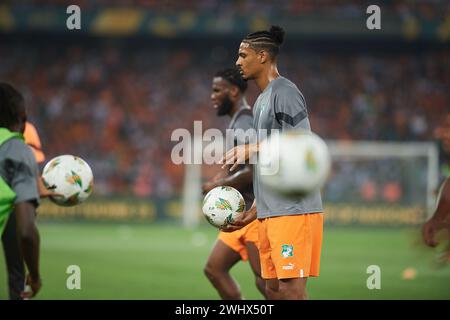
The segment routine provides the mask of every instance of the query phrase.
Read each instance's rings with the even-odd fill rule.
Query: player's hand
[[[24,299],[29,299],[34,297],[40,290],[42,285],[40,277],[38,276],[34,278],[30,275],[27,275],[26,282],[26,286],[29,286],[31,290],[28,291],[26,290],[21,293],[21,297]]]
[[[38,186],[40,198],[57,197],[63,195],[54,192],[51,190],[46,188],[42,177],[38,178]]]
[[[227,226],[220,229],[221,231],[226,232],[233,232],[238,230],[246,226],[247,225],[244,221],[243,219],[237,219],[239,220],[235,220],[232,224],[228,224]]]
[[[445,229],[447,229],[447,231],[450,231],[450,225],[448,225],[443,221],[433,218],[429,220],[423,225],[422,230],[423,239],[426,245],[430,246],[431,247],[435,247],[439,245],[439,241],[436,240],[436,235],[438,231]]]
[[[222,160],[223,165],[222,168],[223,170],[227,165],[231,165],[229,171],[233,171],[238,165],[243,164],[255,154],[258,152],[258,143],[252,144],[245,144],[239,145],[233,148],[227,152],[224,156]]]
[[[242,217],[236,219],[232,224],[228,224],[226,227],[222,228],[221,227],[221,231],[228,232],[232,232],[240,229],[244,227],[255,220],[257,216],[257,213],[256,208],[252,208],[245,212],[242,216]]]

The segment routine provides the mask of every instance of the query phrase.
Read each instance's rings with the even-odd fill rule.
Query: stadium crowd
[[[10,46],[0,44],[0,80],[13,83],[25,94],[31,121],[37,126],[48,158],[67,153],[79,155],[91,164],[95,173],[96,193],[108,195],[122,194],[146,197],[153,196],[170,196],[179,192],[183,181],[183,166],[174,165],[170,159],[172,148],[177,142],[171,142],[171,134],[175,128],[186,128],[192,132],[194,119],[203,121],[203,130],[213,127],[224,129],[228,119],[217,118],[209,103],[211,78],[217,69],[231,65],[235,60],[234,43],[227,46],[194,47],[144,46],[112,45],[102,41],[94,43],[79,43],[68,45],[49,44],[31,45],[20,43]],[[414,141],[433,140],[433,128],[438,124],[450,104],[450,69],[449,52],[440,50],[414,53],[341,53],[285,51],[280,66],[281,73],[298,84],[306,98],[313,129],[326,139],[361,140]],[[252,104],[258,94],[254,86],[250,86],[248,100]]]

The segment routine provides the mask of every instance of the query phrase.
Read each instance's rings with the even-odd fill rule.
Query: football
[[[331,165],[331,157],[326,143],[317,135],[313,133],[301,130],[291,130],[278,133],[274,133],[266,140],[261,145],[258,162],[258,166],[262,184],[263,184],[273,191],[285,196],[305,196],[312,192],[319,190],[327,180]]]
[[[62,155],[52,159],[45,165],[42,176],[43,182],[46,188],[62,196],[50,197],[51,201],[60,206],[74,206],[83,202],[90,196],[93,190],[93,174],[91,168],[84,160],[79,157],[71,155]]]
[[[243,197],[239,191],[232,187],[226,186],[219,186],[209,191],[204,198],[202,209],[205,217],[208,222],[215,227],[220,228],[224,227],[233,222],[237,218],[241,216],[245,210],[245,202]]]

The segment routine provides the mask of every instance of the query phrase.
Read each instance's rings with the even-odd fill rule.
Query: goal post
[[[190,163],[183,165],[185,166],[184,181],[181,203],[182,213],[181,211],[183,227],[190,229],[198,226],[201,209],[200,205],[202,197],[201,185],[202,175],[202,165],[198,162],[201,162],[203,149],[202,144],[201,136],[195,135],[189,152],[192,152]]]
[[[391,161],[390,165],[396,163],[404,175],[404,176],[393,174],[392,178],[388,169],[384,171],[385,177],[378,177],[380,180],[401,179],[411,184],[410,189],[417,188],[414,194],[420,196],[413,199],[410,204],[416,204],[422,202],[428,217],[433,213],[436,207],[436,197],[439,180],[439,153],[437,145],[432,142],[386,142],[364,141],[327,141],[332,158],[334,170],[339,162],[347,161],[354,162],[363,161],[369,162],[371,161],[376,162]],[[415,180],[414,177],[421,177],[419,181]],[[408,201],[403,201],[407,205]]]

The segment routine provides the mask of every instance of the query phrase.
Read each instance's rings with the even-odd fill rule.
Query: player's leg
[[[250,265],[255,276],[255,283],[258,289],[265,298],[268,298],[266,297],[265,286],[265,281],[261,276],[261,267],[258,248],[257,247],[254,242],[247,242],[246,244],[246,248]]]
[[[280,300],[279,289],[279,280],[276,278],[272,279],[266,279],[265,282],[266,286],[265,288],[266,294],[266,298],[269,300]]]
[[[306,285],[307,278],[293,278],[289,279],[270,279],[266,280],[266,289],[267,299],[272,300],[307,300],[307,296]]]
[[[2,236],[2,241],[6,265],[7,266],[8,280],[9,296],[11,300],[22,300],[20,293],[24,290],[25,276],[25,269],[22,255],[20,250],[16,232],[16,220],[14,212],[10,215]]]
[[[307,278],[291,278],[289,279],[280,279],[279,281],[278,298],[282,300],[307,300],[307,295],[306,286]]]
[[[240,254],[229,247],[222,240],[218,239],[215,244],[210,254],[204,269],[204,273],[218,292],[222,299],[229,300],[237,300],[242,298],[239,286],[235,280],[231,276],[229,272],[230,270],[241,258]]]

